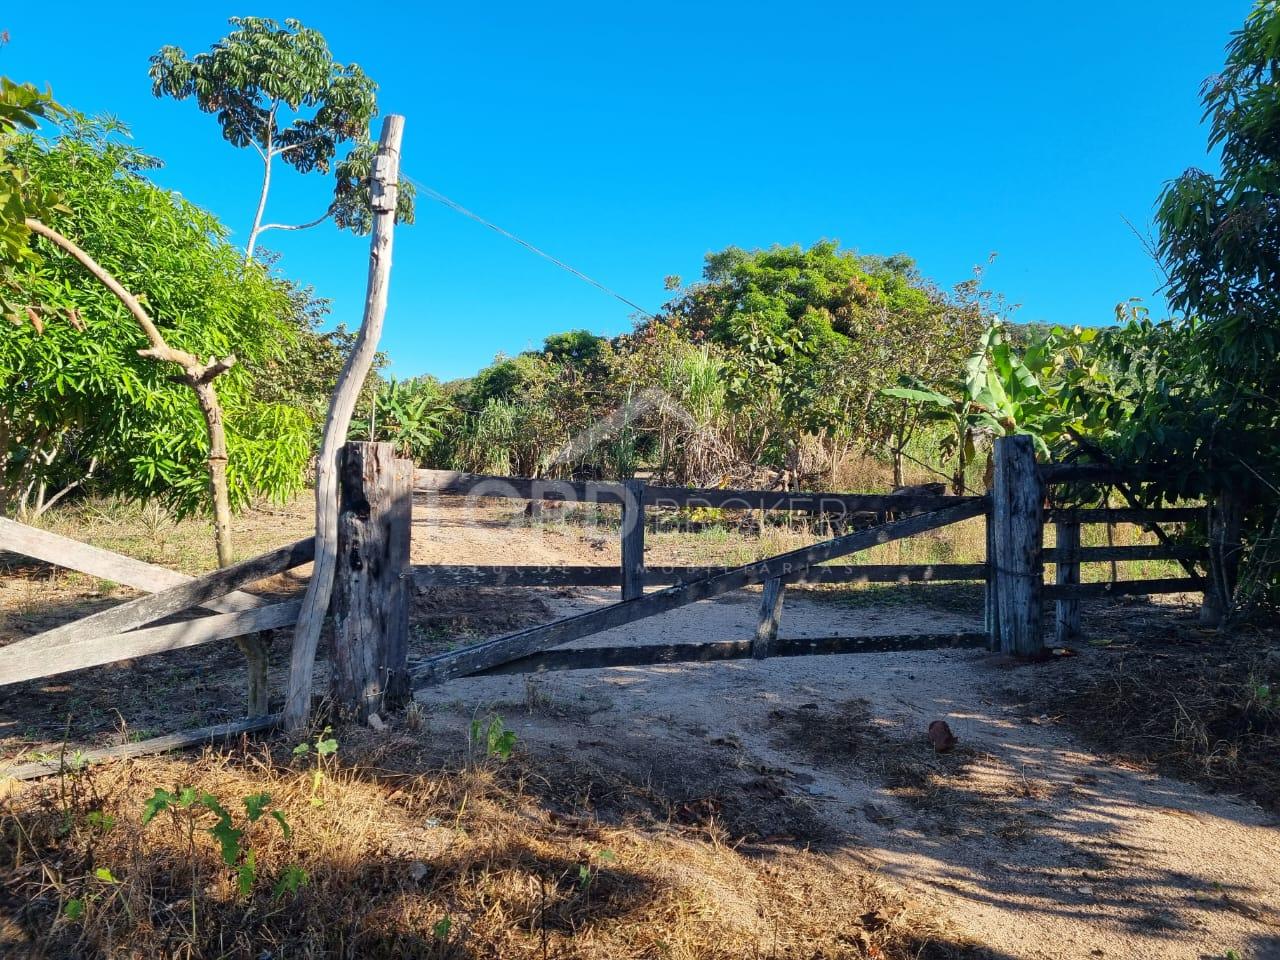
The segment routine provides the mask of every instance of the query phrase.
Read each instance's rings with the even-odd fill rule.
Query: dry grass
[[[0,925],[0,950],[5,956],[162,958],[651,957],[935,958],[972,955],[952,942],[931,914],[867,873],[814,851],[795,848],[743,848],[714,820],[684,826],[652,802],[646,786],[594,782],[590,771],[547,768],[528,759],[445,762],[425,751],[425,738],[401,730],[343,745],[340,764],[324,762],[317,782],[315,759],[291,760],[286,749],[251,748],[238,759],[214,752],[197,759],[160,759],[120,764],[26,787],[0,802],[0,905],[9,921]],[[163,813],[144,828],[142,807],[155,788],[189,784],[211,792],[240,820],[245,796],[265,791],[293,828],[289,839],[266,817],[251,826],[244,839],[254,849],[258,879],[251,893],[243,896],[208,833],[209,814],[190,835],[183,817]],[[296,893],[273,897],[271,888],[288,865],[299,865],[310,878]]]
[[[1201,630],[1198,643],[1193,632],[1181,631],[1172,643],[1166,628],[1153,627],[1148,631],[1118,637],[1114,631],[1094,628],[1095,643],[1106,645],[1083,664],[1067,666],[1054,683],[1037,690],[1036,709],[1072,726],[1096,746],[1132,761],[1157,766],[1170,774],[1247,796],[1273,810],[1280,810],[1280,630],[1245,628],[1233,636]]]

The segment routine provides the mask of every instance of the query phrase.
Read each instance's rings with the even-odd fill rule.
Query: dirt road
[[[476,713],[498,712],[532,753],[596,765],[662,792],[677,804],[717,817],[764,852],[786,844],[808,844],[873,867],[933,901],[961,930],[1002,958],[1122,957],[1127,958],[1280,957],[1280,839],[1275,818],[1254,806],[1145,771],[1117,766],[1083,748],[1067,730],[1028,708],[1029,691],[1053,664],[1016,667],[984,651],[938,651],[597,670],[455,681],[423,697],[435,729],[460,732]],[[461,524],[448,510],[420,519],[417,553],[422,559],[480,562],[580,562],[599,547],[568,534]],[[845,607],[800,596],[787,601],[781,634],[787,637],[954,631],[981,627],[966,612],[886,603]],[[759,599],[750,593],[699,604],[581,641],[609,645],[745,638],[753,630]],[[548,598],[560,616],[614,600],[613,590],[584,590]],[[924,736],[934,719],[945,719],[960,739],[952,753],[936,754]],[[1169,609],[1171,628],[1188,612]]]

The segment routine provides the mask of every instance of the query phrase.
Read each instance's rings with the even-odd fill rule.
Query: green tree
[[[1169,278],[1167,292],[1171,304],[1184,318],[1168,324],[1137,326],[1121,344],[1127,360],[1145,372],[1144,402],[1128,431],[1129,451],[1176,462],[1156,492],[1180,492],[1234,499],[1243,512],[1253,569],[1246,578],[1257,601],[1265,584],[1276,590],[1280,574],[1280,375],[1280,230],[1280,73],[1280,4],[1259,1],[1229,42],[1224,69],[1203,84],[1202,101],[1209,126],[1209,147],[1219,152],[1220,174],[1190,169],[1164,189],[1158,206],[1159,252]]]
[[[35,257],[29,243],[30,230],[26,222],[28,218],[45,216],[58,202],[48,189],[33,180],[29,171],[7,158],[8,149],[22,133],[35,129],[41,120],[60,115],[64,112],[48,92],[41,92],[31,84],[19,84],[0,76],[0,316],[12,323],[39,322],[17,294],[12,273],[16,266]]]
[[[391,442],[398,456],[411,459],[420,466],[438,460],[445,429],[456,415],[454,403],[434,377],[424,376],[405,380],[388,379],[385,383],[375,383],[368,402],[369,417],[353,420],[351,435],[373,441]]]
[[[376,85],[357,64],[342,65],[334,60],[323,35],[290,18],[282,27],[274,19],[235,16],[228,21],[234,29],[208,51],[189,58],[179,47],[165,46],[150,59],[154,94],[182,100],[194,97],[201,111],[216,115],[224,139],[238,148],[252,147],[264,163],[260,192],[246,247],[246,257],[252,257],[261,234],[270,229],[296,230],[310,228],[332,217],[337,227],[364,234],[372,227],[368,179],[376,148],[369,138],[369,124],[377,114]],[[334,173],[333,196],[322,214],[310,222],[295,225],[264,222],[273,170],[277,160],[301,173]],[[414,187],[403,179],[399,187],[397,215],[400,222],[412,223]],[[344,158],[337,160],[338,150],[348,143],[352,146]]]
[[[246,264],[226,240],[226,231],[211,215],[148,181],[143,173],[155,162],[112,136],[110,128],[80,123],[52,143],[29,136],[11,143],[3,158],[62,199],[63,209],[53,211],[34,245],[39,256],[19,263],[13,279],[41,322],[16,327],[0,341],[0,494],[10,511],[40,501],[39,492],[78,483],[93,472],[100,487],[140,498],[159,497],[180,513],[209,508],[211,485],[224,470],[226,503],[233,508],[255,495],[285,496],[298,488],[309,452],[309,425],[304,414],[286,405],[254,402],[250,366],[283,353],[292,342],[290,291],[256,263]],[[219,417],[228,459],[219,462],[215,432],[192,381],[198,368],[217,371]],[[71,250],[90,251],[92,263],[134,301],[134,310]],[[167,354],[141,325],[136,311],[149,318]],[[181,358],[182,375],[155,359]],[[220,560],[230,560],[230,538],[219,541]],[[228,362],[233,352],[248,363]],[[212,375],[200,385],[212,392]]]
[[[976,312],[945,298],[921,278],[909,257],[864,257],[826,240],[806,249],[796,246],[749,251],[734,247],[707,256],[703,279],[669,304],[661,322],[678,326],[694,341],[709,340],[724,350],[729,406],[749,416],[740,437],[747,460],[783,464],[803,434],[819,436],[827,446],[832,470],[852,442],[874,438],[896,450],[905,445],[901,403],[890,403],[880,392],[907,371],[929,380],[945,375],[966,354],[981,331]]]

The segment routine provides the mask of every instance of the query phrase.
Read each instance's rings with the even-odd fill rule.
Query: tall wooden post
[[[997,579],[998,630],[1001,650],[1005,653],[1028,657],[1043,656],[1041,601],[1043,581],[1042,549],[1043,529],[1043,487],[1036,463],[1033,443],[1027,435],[998,438],[994,450],[994,489],[993,493],[995,556]]]
[[[988,648],[993,651],[1000,650],[998,603],[998,569],[996,561],[995,536],[995,519],[992,493],[988,492],[985,497],[985,510],[984,514],[986,545],[985,555],[986,565],[986,573],[984,597],[985,603],[984,621],[988,639]]]
[[[388,301],[404,117],[392,114],[385,117],[370,179],[370,201],[373,212],[367,290],[362,322],[351,353],[341,371],[330,404],[317,465],[316,492],[315,562],[294,634],[287,694],[282,716],[284,728],[296,732],[304,727],[310,715],[315,655],[323,623],[330,606],[337,561],[338,460],[364,380],[375,359]]]
[[[764,659],[776,653],[777,640],[785,593],[785,586],[781,578],[774,578],[765,582],[762,594],[760,615],[752,647],[752,656],[756,659]]]
[[[621,532],[622,601],[637,599],[643,595],[645,579],[644,544],[645,532],[645,484],[642,480],[631,479],[624,481],[626,492],[622,509]]]
[[[1061,520],[1055,524],[1058,559],[1055,564],[1056,572],[1055,580],[1058,585],[1072,585],[1080,583],[1080,563],[1078,557],[1081,531],[1080,524],[1076,519]],[[1055,645],[1064,646],[1080,638],[1080,599],[1057,599],[1055,607]]]
[[[340,713],[361,719],[402,704],[408,693],[408,571],[411,512],[412,466],[396,460],[390,443],[347,443],[341,455],[338,530],[338,561],[333,599],[334,634],[331,668],[331,690]]]
[[[1241,500],[1231,492],[1223,490],[1214,500],[1209,509],[1209,576],[1204,595],[1200,618],[1202,623],[1215,626],[1221,624],[1230,611],[1239,572],[1242,550],[1242,534],[1243,512]]]

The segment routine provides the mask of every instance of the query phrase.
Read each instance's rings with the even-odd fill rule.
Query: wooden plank
[[[152,593],[188,582],[193,578],[185,574],[4,518],[0,518],[0,550],[6,550],[115,583]],[[266,599],[237,591],[211,601],[203,606],[221,612],[232,612],[264,606],[270,602]]]
[[[756,659],[765,659],[773,654],[776,647],[785,594],[785,585],[781,577],[766,581],[762,593],[759,618],[752,646],[752,656]]]
[[[754,642],[750,640],[673,644],[648,644],[551,650],[520,658],[473,674],[483,676],[537,673],[565,670],[657,665],[696,662],[719,662],[752,658]],[[792,639],[778,639],[771,657],[788,657],[979,648],[986,645],[986,632],[966,632],[953,634],[920,634]]]
[[[413,476],[415,465],[411,459],[396,459],[393,466],[392,501],[388,521],[391,526],[389,556],[397,571],[395,582],[390,588],[388,626],[380,656],[380,663],[393,666],[385,679],[384,704],[390,709],[398,709],[408,703],[411,697],[411,685],[408,667],[412,597],[410,570],[412,540]]]
[[[414,678],[420,681],[435,682],[474,672],[572,640],[658,614],[780,576],[785,577],[815,563],[819,563],[885,543],[959,522],[982,513],[984,508],[979,498],[949,508],[899,520],[868,530],[864,530],[729,570],[725,573],[651,593],[643,597],[527,629],[482,643],[429,658]]]
[[[1062,559],[1056,560],[1055,578],[1057,586],[1072,586],[1080,583],[1080,523],[1074,519],[1056,522],[1056,548],[1053,552]],[[1060,647],[1069,645],[1080,637],[1080,603],[1078,599],[1063,597],[1055,601],[1055,644]]]
[[[1202,560],[1208,555],[1204,547],[1171,546],[1157,545],[1078,547],[1073,550],[1065,550],[1061,547],[1047,548],[1041,553],[1044,563],[1079,563],[1113,561],[1188,560]]]
[[[994,652],[1000,649],[998,609],[998,569],[995,562],[995,518],[988,493],[985,517],[985,554],[984,603],[984,626],[988,635],[988,648]]]
[[[986,577],[986,564],[883,564],[849,565],[825,564],[805,568],[784,577],[786,584],[843,583],[898,583],[954,581],[980,581]]]
[[[1151,475],[1150,471],[1142,468],[1120,468],[1107,464],[1078,464],[1058,463],[1040,465],[1038,471],[1042,481],[1046,484],[1074,483],[1103,484],[1142,480]]]
[[[78,754],[77,761],[92,764],[169,752],[221,741],[237,736],[269,730],[278,725],[280,718],[277,713],[194,729],[108,748],[92,749]],[[0,779],[28,780],[59,774],[65,765],[70,768],[71,757],[0,767]]]
[[[773,491],[711,488],[689,488],[645,485],[645,503],[650,506],[680,509],[696,507],[748,510],[783,510],[838,514],[918,509],[935,510],[969,501],[974,498],[920,494],[869,494]],[[447,471],[419,469],[415,473],[415,491],[524,500],[558,500],[575,502],[623,504],[626,497],[625,484],[490,476]]]
[[[1020,435],[998,438],[994,446],[994,488],[992,500],[995,524],[995,559],[998,572],[997,584],[1000,648],[1005,654],[1033,657],[1042,655],[1041,618],[1041,594],[1043,571],[1041,556],[1044,493],[1030,436]]]
[[[595,566],[551,566],[529,565],[485,566],[461,565],[414,565],[411,570],[414,583],[420,587],[467,587],[619,586],[622,572],[617,567]],[[829,564],[809,567],[788,576],[787,583],[897,583],[939,581],[970,581],[985,580],[986,564],[881,564],[851,565]],[[686,583],[729,571],[734,567],[723,566],[646,566],[646,583],[650,585],[672,585]]]
[[[201,577],[116,606],[8,645],[6,651],[38,652],[53,646],[93,639],[105,635],[123,633],[222,596],[238,588],[311,561],[314,548],[314,538],[307,538],[235,565],[217,570]]]
[[[414,488],[416,492],[428,492],[490,498],[528,500],[565,501],[587,503],[624,504],[626,496],[625,486],[620,483],[505,477],[441,470],[419,469],[414,472]]]
[[[635,599],[643,595],[646,578],[644,551],[645,535],[645,485],[643,481],[633,479],[625,482],[626,497],[623,505],[621,521],[621,597],[623,601]]]
[[[1046,518],[1047,522],[1064,522],[1118,524],[1144,524],[1162,522],[1193,523],[1203,521],[1206,514],[1206,507],[1179,507],[1138,509],[1127,508],[1080,508],[1047,510]]]
[[[334,628],[330,662],[330,690],[339,716],[363,722],[392,705],[384,702],[390,686],[407,694],[408,598],[401,577],[408,558],[408,530],[410,518],[404,503],[397,503],[395,452],[390,443],[349,442],[342,450],[336,574],[332,606]]]
[[[1088,583],[1069,585],[1046,585],[1043,589],[1043,597],[1048,600],[1056,600],[1065,598],[1078,599],[1089,599],[1119,596],[1203,592],[1204,581],[1190,578],[1174,578],[1174,579]]]
[[[119,634],[96,636],[69,644],[58,644],[42,650],[14,649],[17,644],[0,648],[0,686],[26,681],[153,654],[169,652],[290,625],[296,622],[301,601],[287,601],[248,611],[213,615]]]
[[[646,503],[661,508],[708,508],[750,510],[779,510],[800,511],[817,514],[843,514],[915,510],[932,511],[972,501],[978,498],[920,494],[879,494],[833,493],[716,489],[696,489],[655,486],[646,488]]]

